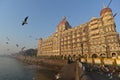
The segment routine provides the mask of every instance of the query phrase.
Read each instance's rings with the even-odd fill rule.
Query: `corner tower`
[[[102,18],[102,23],[105,28],[105,31],[108,32],[116,32],[116,28],[115,30],[116,26],[114,20],[113,14],[111,8],[107,7],[105,7],[101,10],[100,14],[101,20]]]
[[[62,55],[60,54],[62,53],[61,49],[62,35],[63,32],[67,30],[72,28],[68,21],[67,21],[65,16],[64,16],[58,25],[56,29],[57,38],[58,44],[58,54]]]
[[[119,35],[117,31],[116,33],[116,25],[114,20],[114,16],[112,12],[111,8],[107,7],[105,7],[101,10],[100,14],[101,22],[102,22],[102,26],[99,28],[102,29],[103,33],[101,34],[100,32],[100,35],[102,35],[104,36],[100,38],[103,39],[105,44],[104,45],[106,52],[105,52],[107,57],[109,57],[113,56],[114,53],[116,56],[119,55],[118,48],[117,50],[119,43],[118,45],[119,39]]]
[[[38,43],[38,49],[37,56],[41,56],[42,54],[42,40],[43,42],[42,38],[39,38]]]

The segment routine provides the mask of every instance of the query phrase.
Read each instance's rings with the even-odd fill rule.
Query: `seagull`
[[[8,42],[5,43],[8,44]]]
[[[22,52],[24,49],[25,48],[27,48],[25,46],[21,48]]]
[[[17,45],[16,43],[16,47],[19,47],[18,43]]]
[[[5,38],[9,41],[11,40],[7,37]]]
[[[35,40],[38,40],[36,37]]]
[[[28,17],[29,16],[25,17],[24,21],[22,22],[22,26],[25,26],[23,25],[28,24],[27,21]]]
[[[32,38],[31,34],[29,37]]]

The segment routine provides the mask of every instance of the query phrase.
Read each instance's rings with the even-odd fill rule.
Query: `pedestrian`
[[[71,64],[73,61],[71,56],[68,56],[68,64]]]
[[[55,75],[55,79],[58,80],[60,79],[60,73],[59,73]]]
[[[119,71],[118,76],[120,79],[120,73]]]

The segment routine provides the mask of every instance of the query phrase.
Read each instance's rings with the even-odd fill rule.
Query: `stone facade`
[[[73,29],[66,19],[66,17],[63,18],[58,25],[55,32],[50,36],[49,37],[44,39],[40,38],[38,42],[38,56],[49,56],[53,55],[72,56],[91,57],[108,57],[119,56],[120,54],[120,41],[119,34],[120,33],[116,32],[116,27],[114,19],[114,16],[111,9],[107,7],[106,7],[102,9],[100,13],[100,17],[99,18],[93,17],[87,22],[83,24],[76,26]]]

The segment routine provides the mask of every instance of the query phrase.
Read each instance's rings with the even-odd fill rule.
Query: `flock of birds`
[[[27,23],[28,17],[27,15],[22,22],[22,26],[24,26],[25,24],[29,24]],[[10,38],[8,37],[6,37],[6,41],[7,39],[6,43],[7,45],[10,44]],[[26,47],[24,45],[22,48],[21,46],[21,51],[23,51]],[[15,44],[15,45],[18,49],[20,46],[19,44]],[[31,34],[29,37],[30,38],[32,38]],[[34,40],[39,40],[37,38]],[[8,52],[10,49],[7,49]]]
[[[10,39],[7,37],[6,36],[7,41],[6,44],[8,45],[10,43]],[[23,51],[26,47],[25,46],[21,48],[21,51]],[[20,46],[17,44],[14,45],[18,48]],[[8,52],[10,49],[7,49]]]
[[[85,67],[87,68],[85,68],[87,72],[95,72],[100,75],[106,76],[107,77],[111,80],[113,80],[113,77],[117,77],[120,78],[120,67],[116,66],[100,65],[96,65],[94,64],[95,65],[85,64]]]

